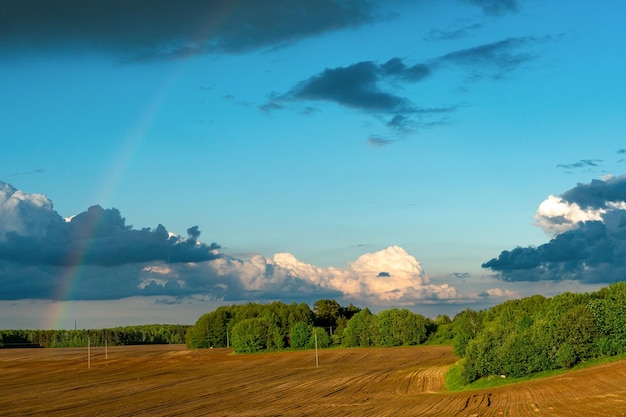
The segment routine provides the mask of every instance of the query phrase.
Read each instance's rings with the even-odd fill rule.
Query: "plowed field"
[[[323,350],[319,352],[319,368],[312,351],[233,356],[227,349],[193,350],[171,346],[109,347],[107,359],[104,347],[91,348],[91,365],[88,369],[87,349],[28,349],[0,350],[0,415],[85,416],[434,416],[626,416],[626,361],[598,366],[553,377],[488,390],[457,393],[445,392],[442,374],[456,360],[449,347],[439,346],[388,348]]]

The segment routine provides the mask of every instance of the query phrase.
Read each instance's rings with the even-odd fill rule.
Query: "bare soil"
[[[109,347],[107,359],[104,347],[91,348],[91,366],[88,367],[87,349],[18,349],[0,350],[0,415],[23,416],[355,416],[626,416],[626,360],[552,377],[486,390],[457,393],[445,391],[443,375],[456,358],[447,346],[320,350],[317,368],[314,351],[287,352],[236,356],[226,349],[188,350],[183,346],[162,345],[154,346]]]

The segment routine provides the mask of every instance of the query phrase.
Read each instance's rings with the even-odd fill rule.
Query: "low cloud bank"
[[[310,301],[322,298],[331,298],[377,306],[407,306],[423,303],[449,303],[483,300],[487,297],[512,297],[512,293],[496,288],[477,294],[461,294],[449,284],[433,284],[417,259],[397,245],[366,254],[342,267],[319,267],[299,260],[292,253],[279,253],[270,258],[260,255],[240,258],[223,253],[216,243],[208,245],[199,241],[200,231],[197,225],[188,229],[186,239],[170,233],[163,227],[136,229],[126,224],[119,211],[95,206],[66,220],[54,211],[52,202],[45,195],[24,193],[0,181],[0,283],[3,289],[1,298],[6,300],[31,299],[70,300],[108,300],[139,296],[206,297],[212,300],[231,301],[284,299]]]

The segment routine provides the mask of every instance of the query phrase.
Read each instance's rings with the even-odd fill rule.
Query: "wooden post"
[[[314,330],[315,348],[316,366],[317,367],[319,367],[318,347],[317,338],[317,333],[315,327]]]

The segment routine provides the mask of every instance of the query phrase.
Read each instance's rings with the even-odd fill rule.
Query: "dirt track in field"
[[[245,355],[232,355],[227,349],[193,350],[171,346],[109,347],[107,359],[103,347],[91,348],[91,368],[88,368],[87,349],[28,349],[0,350],[0,415],[23,416],[31,415],[62,416],[410,416],[626,416],[626,360],[557,376],[488,390],[457,393],[445,392],[442,375],[456,359],[448,346],[323,350],[319,352],[320,367],[316,367],[314,351]]]

